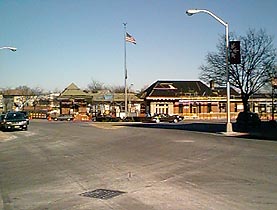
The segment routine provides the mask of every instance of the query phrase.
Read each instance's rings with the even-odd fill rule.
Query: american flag
[[[126,32],[126,42],[132,42],[130,43],[136,44],[136,42],[135,38],[131,36],[131,35]]]

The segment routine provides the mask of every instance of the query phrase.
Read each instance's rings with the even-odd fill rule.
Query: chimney
[[[210,89],[213,90],[214,90],[215,86],[214,80],[211,80],[210,83]]]

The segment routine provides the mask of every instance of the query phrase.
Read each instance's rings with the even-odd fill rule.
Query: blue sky
[[[274,43],[277,48],[277,22],[277,1],[273,0],[260,1],[256,0],[210,0],[72,0],[1,0],[0,5],[0,46],[13,46],[19,49],[15,52],[0,50],[0,88],[14,88],[21,85],[26,85],[33,88],[39,87],[45,90],[63,89],[72,82],[84,89],[93,80],[102,82],[106,85],[124,85],[124,33],[123,22],[127,22],[127,30],[137,41],[137,46],[127,42],[127,54],[128,84],[134,83],[133,89],[140,89],[160,79],[167,80],[198,80],[199,74],[199,66],[205,63],[205,55],[211,51],[215,51],[219,36],[225,33],[225,27],[210,16],[202,13],[190,17],[185,14],[186,10],[191,8],[208,9],[228,23],[230,32],[234,32],[238,35],[244,35],[249,28],[265,29],[268,34],[275,36]]]

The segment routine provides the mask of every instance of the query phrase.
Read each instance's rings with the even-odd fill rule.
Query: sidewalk
[[[217,133],[229,136],[241,138],[247,138],[263,140],[276,140],[277,142],[277,126],[274,126],[268,122],[262,122],[261,127],[259,128],[250,128],[247,130],[243,130],[238,127],[236,123],[232,123],[233,127],[233,132],[229,133],[226,133],[226,123],[224,122],[208,121],[210,120],[204,121],[192,120],[194,121],[185,121],[181,123],[172,123],[168,124],[160,123],[135,123],[127,124],[121,123],[127,126],[142,127],[154,128],[171,129],[185,130],[201,132],[212,133]]]
[[[214,123],[209,121],[205,122],[199,122],[195,121],[197,122],[189,123],[184,125],[183,129],[188,130],[204,132],[215,133],[221,133],[228,136],[234,136],[246,138],[265,140],[276,140],[277,142],[277,126],[272,125],[270,122],[262,122],[261,126],[258,128],[249,128],[246,130],[242,130],[242,129],[238,127],[236,123],[232,123],[233,127],[233,132],[229,133],[226,133],[226,124],[224,123]]]

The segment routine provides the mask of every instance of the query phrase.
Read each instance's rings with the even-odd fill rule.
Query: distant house
[[[148,87],[144,92],[142,96],[146,103],[146,112],[153,116],[153,115],[162,113],[171,115],[176,114],[181,115],[187,118],[199,118],[203,119],[214,118],[226,118],[226,90],[222,88],[209,87],[200,81],[172,81],[157,81]],[[242,103],[238,93],[233,89],[231,89],[231,117],[234,118],[236,117],[238,112],[243,110]]]
[[[2,92],[2,112],[5,112],[15,110],[15,111],[24,110],[25,107],[32,105],[36,97],[30,90],[20,89],[9,89]]]
[[[60,102],[60,114],[74,114],[96,116],[102,116],[121,117],[121,113],[123,113],[125,109],[125,98],[124,93],[115,93],[108,90],[101,90],[94,92],[86,91],[82,90],[73,83],[72,83],[62,91],[58,98]],[[127,105],[128,115],[131,116],[140,116],[141,112],[143,112],[143,106],[140,105],[144,103],[143,99],[140,98],[134,93],[129,92],[127,97],[128,101]]]
[[[60,103],[60,114],[75,114],[86,115],[88,111],[88,104],[91,103],[91,96],[86,92],[82,90],[73,83],[70,84],[70,85],[63,90],[60,94],[58,98],[58,100]]]

